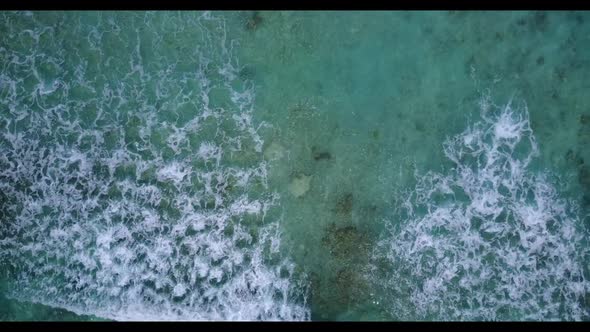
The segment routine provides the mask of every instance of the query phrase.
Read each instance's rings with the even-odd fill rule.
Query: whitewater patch
[[[398,207],[396,218],[388,223],[388,230],[374,251],[371,278],[384,292],[380,299],[398,319],[420,320],[580,320],[589,318],[589,308],[585,303],[590,287],[584,268],[583,258],[587,252],[587,236],[577,215],[576,205],[560,197],[549,173],[532,169],[531,161],[540,153],[530,123],[526,104],[518,107],[511,102],[503,106],[494,105],[486,95],[481,102],[481,119],[460,134],[444,141],[444,153],[454,166],[445,173],[430,172],[417,176],[417,185],[401,197],[407,197]]]
[[[266,167],[261,150],[262,142],[251,116],[255,94],[252,86],[238,81],[236,58],[230,50],[238,44],[227,39],[224,20],[209,13],[182,15],[170,13],[148,13],[126,17],[126,28],[121,27],[117,13],[98,14],[96,25],[78,19],[68,32],[79,38],[58,37],[53,29],[46,29],[44,13],[2,13],[9,37],[0,44],[0,126],[2,130],[0,137],[0,264],[7,279],[7,297],[63,308],[78,313],[119,320],[309,320],[306,285],[294,269],[294,265],[279,252],[281,235],[278,220],[267,213],[279,204],[279,197],[266,186]],[[35,73],[46,61],[72,66],[75,78],[65,71],[53,73],[61,76],[59,89],[48,89]],[[31,45],[21,43],[13,21],[20,22],[34,38]],[[190,39],[195,45],[184,54],[171,43],[180,38]],[[228,151],[247,154],[238,165],[224,155]],[[212,91],[225,91],[226,101],[211,97]],[[62,23],[73,19],[63,12]],[[262,185],[262,190],[250,192],[254,185]],[[158,61],[146,61],[146,53]],[[81,40],[79,44],[69,45],[74,40]]]

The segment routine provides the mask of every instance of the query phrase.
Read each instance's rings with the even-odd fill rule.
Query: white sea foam
[[[454,163],[454,167],[445,174],[430,172],[417,178],[418,183],[400,206],[399,219],[390,221],[390,228],[374,254],[375,262],[388,262],[385,266],[374,263],[373,280],[386,288],[382,302],[387,304],[393,315],[402,319],[441,320],[578,320],[589,317],[588,307],[583,303],[590,286],[584,274],[583,258],[588,251],[586,244],[587,239],[576,213],[576,207],[560,197],[547,173],[533,170],[530,162],[538,153],[537,144],[530,126],[526,106],[516,107],[511,103],[501,107],[495,106],[486,98],[482,104],[482,120],[458,135],[444,142],[444,154]],[[377,271],[385,271],[378,278]]]
[[[0,51],[0,125],[3,129],[0,138],[0,214],[0,264],[8,273],[8,296],[67,309],[80,314],[90,314],[117,320],[299,320],[309,318],[304,284],[300,285],[292,264],[279,256],[280,233],[277,221],[265,219],[266,212],[279,201],[274,193],[251,194],[247,189],[256,181],[266,184],[266,166],[259,151],[262,143],[251,118],[253,90],[233,91],[231,79],[238,79],[231,52],[226,48],[224,21],[208,13],[188,20],[181,15],[161,13],[160,21],[152,21],[153,13],[146,13],[144,18],[134,17],[125,22],[138,28],[127,37],[117,25],[118,18],[109,17],[96,26],[80,21],[71,32],[81,38],[75,52],[64,52],[64,48],[72,48],[70,39],[39,47],[41,33],[53,41],[55,30],[46,30],[33,12],[23,24],[30,29],[20,35],[33,37],[32,47],[19,43],[19,32],[8,22],[24,19],[21,13],[1,13],[8,37]],[[25,78],[37,70],[40,49],[44,49],[43,59],[77,68],[73,74],[44,85],[34,80],[28,86]],[[183,34],[181,27],[188,24],[197,46],[189,57],[166,53],[166,47],[156,47],[167,33]],[[255,158],[238,166],[222,162],[223,152],[250,149]],[[240,96],[214,107],[209,97],[211,89],[228,89],[227,96]],[[108,53],[104,43],[109,40],[124,49],[117,50],[128,56],[108,57],[108,68],[101,67]],[[188,119],[177,120],[176,108],[194,106]],[[143,48],[147,48],[158,61],[147,61]],[[217,67],[225,76],[212,76],[208,70]],[[241,222],[245,218],[257,218],[255,224]],[[230,183],[242,191],[230,193]]]
[[[216,163],[219,164],[223,151],[220,147],[215,144],[211,142],[204,142],[199,146],[198,155],[199,157],[207,161],[211,160],[215,160]]]
[[[190,174],[190,168],[183,165],[177,162],[173,162],[169,164],[158,170],[157,174],[158,180],[163,181],[171,181],[177,185],[179,185],[182,183],[186,176]]]

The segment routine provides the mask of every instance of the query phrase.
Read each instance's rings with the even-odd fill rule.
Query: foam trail
[[[584,302],[590,287],[584,272],[583,258],[588,252],[586,243],[588,238],[577,216],[576,206],[560,197],[546,172],[533,171],[530,163],[539,152],[530,124],[526,106],[516,107],[511,102],[502,107],[493,105],[488,97],[483,97],[481,120],[444,143],[444,154],[455,166],[445,174],[430,172],[417,178],[417,186],[406,194],[407,199],[399,206],[398,221],[389,223],[389,230],[375,250],[372,279],[386,288],[382,299],[394,316],[401,319],[438,320],[572,320],[589,319],[589,308]]]

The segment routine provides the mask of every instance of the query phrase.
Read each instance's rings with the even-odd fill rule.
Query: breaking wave
[[[117,320],[307,320],[306,289],[294,272],[294,264],[281,257],[278,219],[270,213],[280,198],[266,187],[266,166],[261,155],[262,140],[251,117],[254,97],[252,83],[239,79],[240,66],[232,50],[238,43],[227,39],[224,20],[209,13],[78,13],[71,18],[68,13],[2,13],[3,39],[0,45],[0,205],[0,263],[6,273],[8,297]]]
[[[578,320],[588,318],[587,293],[590,289],[582,259],[587,251],[587,236],[578,218],[576,206],[560,197],[547,172],[534,171],[531,162],[539,152],[529,121],[527,106],[517,107],[511,102],[502,107],[491,104],[489,97],[483,97],[481,105],[481,120],[460,134],[444,142],[444,153],[454,166],[445,173],[430,172],[417,178],[417,186],[408,192],[398,210],[396,221],[390,221],[388,233],[380,242],[375,252],[372,276],[377,284],[384,284],[385,290],[382,300],[398,319],[442,320]]]

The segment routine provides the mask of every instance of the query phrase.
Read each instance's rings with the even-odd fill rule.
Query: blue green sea
[[[172,11],[0,12],[0,320],[118,320],[461,321],[590,321],[590,12],[338,11]]]

